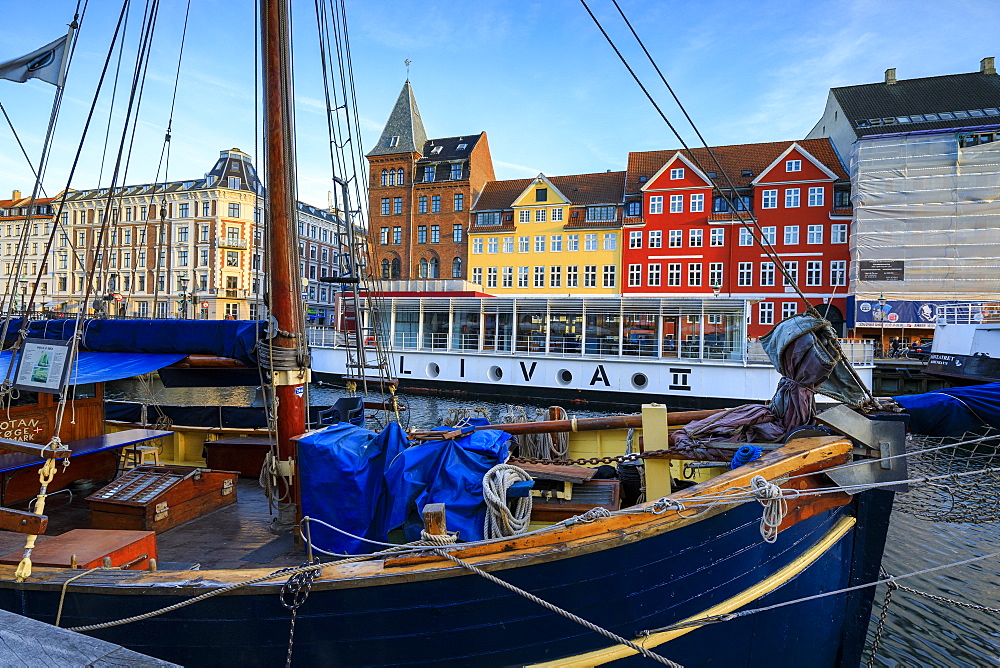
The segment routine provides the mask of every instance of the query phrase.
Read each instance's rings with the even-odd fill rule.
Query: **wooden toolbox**
[[[120,567],[127,570],[148,570],[150,560],[158,558],[154,531],[137,531],[77,529],[39,542],[32,551],[31,559],[34,566],[40,566],[87,569],[103,566],[108,567]],[[18,564],[23,556],[23,549],[0,557],[0,564]]]
[[[92,527],[103,529],[151,530],[159,533],[206,514],[236,501],[237,472],[175,466],[140,466],[130,471],[87,498],[90,511]]]

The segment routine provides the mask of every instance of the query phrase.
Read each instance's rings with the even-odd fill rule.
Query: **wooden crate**
[[[31,559],[34,566],[39,566],[88,569],[102,566],[123,567],[128,570],[148,570],[150,559],[157,559],[155,531],[136,531],[77,529],[39,542],[33,550]],[[23,549],[0,557],[0,564],[18,564],[23,556]]]
[[[237,471],[243,477],[258,478],[261,472],[265,458],[270,449],[270,439],[265,436],[249,436],[225,438],[205,442],[206,461],[208,468],[233,471]]]
[[[139,466],[87,498],[90,511],[92,528],[151,530],[159,533],[206,514],[236,501],[237,472],[174,466]]]

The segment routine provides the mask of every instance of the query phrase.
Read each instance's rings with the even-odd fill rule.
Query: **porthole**
[[[556,374],[556,379],[559,384],[565,386],[570,384],[573,380],[573,375],[571,371],[567,369],[560,369]]]
[[[435,378],[439,376],[440,372],[440,366],[436,363],[432,362],[427,365],[426,369],[426,373],[429,378]]]
[[[489,379],[495,382],[501,380],[503,376],[503,370],[498,366],[492,366],[488,371],[488,375]]]
[[[645,388],[648,384],[648,379],[646,375],[642,373],[634,373],[631,378],[631,382],[634,388],[639,389]]]

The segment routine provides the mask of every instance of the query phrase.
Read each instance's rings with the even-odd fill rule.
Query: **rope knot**
[[[779,528],[787,512],[787,503],[783,495],[782,489],[777,485],[768,481],[760,475],[756,475],[750,481],[751,491],[753,495],[764,507],[761,520],[760,531],[765,542],[770,543],[776,542]]]
[[[612,516],[612,512],[603,507],[598,506],[591,509],[582,514],[571,517],[565,522],[569,527],[578,522],[587,523],[591,523],[599,519],[607,518]]]
[[[431,545],[441,546],[445,546],[457,543],[457,534],[451,532],[444,534],[431,534],[421,529],[421,540]]]
[[[678,513],[686,509],[685,508],[684,504],[678,500],[665,497],[661,497],[652,503],[648,511],[658,515],[663,514],[671,510],[677,511]]]

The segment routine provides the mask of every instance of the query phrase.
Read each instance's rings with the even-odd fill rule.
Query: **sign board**
[[[24,390],[57,394],[61,391],[70,369],[70,342],[28,338],[24,340],[16,367],[13,387]]]
[[[116,293],[112,295],[115,302],[121,302],[124,300],[124,296],[120,293]]]
[[[900,260],[860,260],[858,263],[858,279],[861,281],[904,281],[904,261]]]
[[[209,302],[205,301],[201,303],[201,308],[205,309],[209,308]]]

